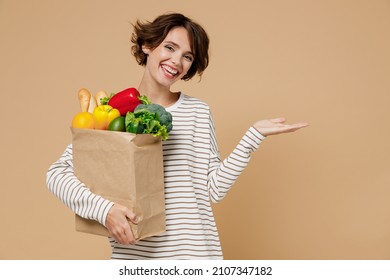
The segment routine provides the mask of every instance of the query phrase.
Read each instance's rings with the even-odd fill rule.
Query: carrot
[[[87,89],[83,88],[79,90],[78,95],[79,102],[80,106],[82,112],[87,112],[89,108],[90,100],[92,99],[91,96],[90,92]]]
[[[97,105],[97,106],[101,105],[101,98],[107,98],[108,96],[108,94],[103,90],[100,91],[95,94],[95,98]]]

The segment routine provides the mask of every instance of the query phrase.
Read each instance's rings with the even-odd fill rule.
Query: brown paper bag
[[[161,139],[148,134],[135,134],[124,132],[116,132],[104,130],[98,130],[71,128],[72,136],[74,171],[79,180],[87,185],[92,192],[114,202],[124,205],[134,212],[142,220],[136,225],[129,223],[137,240],[156,235],[165,231],[165,204],[162,145]],[[109,236],[108,230],[102,225],[96,221],[82,218],[76,214],[76,230],[83,232],[100,235]]]

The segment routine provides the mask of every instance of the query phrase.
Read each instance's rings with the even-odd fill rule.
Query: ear
[[[145,45],[142,45],[142,50],[144,53],[148,55],[149,53],[150,55],[151,49]]]

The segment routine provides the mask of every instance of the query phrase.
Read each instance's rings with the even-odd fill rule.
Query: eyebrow
[[[172,41],[164,41],[164,43],[168,43],[173,45],[177,48],[180,48],[180,46],[176,43]],[[193,56],[194,56],[194,53],[191,51],[186,52],[190,54]]]

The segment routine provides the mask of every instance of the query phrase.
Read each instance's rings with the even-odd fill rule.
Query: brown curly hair
[[[143,46],[153,49],[161,44],[171,29],[175,27],[183,27],[188,31],[192,51],[194,54],[194,60],[188,72],[183,76],[182,80],[188,81],[196,74],[202,76],[203,71],[207,68],[209,61],[209,56],[208,52],[209,46],[209,39],[205,30],[198,24],[189,18],[179,13],[170,13],[168,14],[160,15],[152,22],[141,23],[138,19],[135,25],[133,25],[134,31],[131,38],[132,46],[131,51],[139,65],[146,65],[147,59],[147,55],[143,52],[142,47]]]

